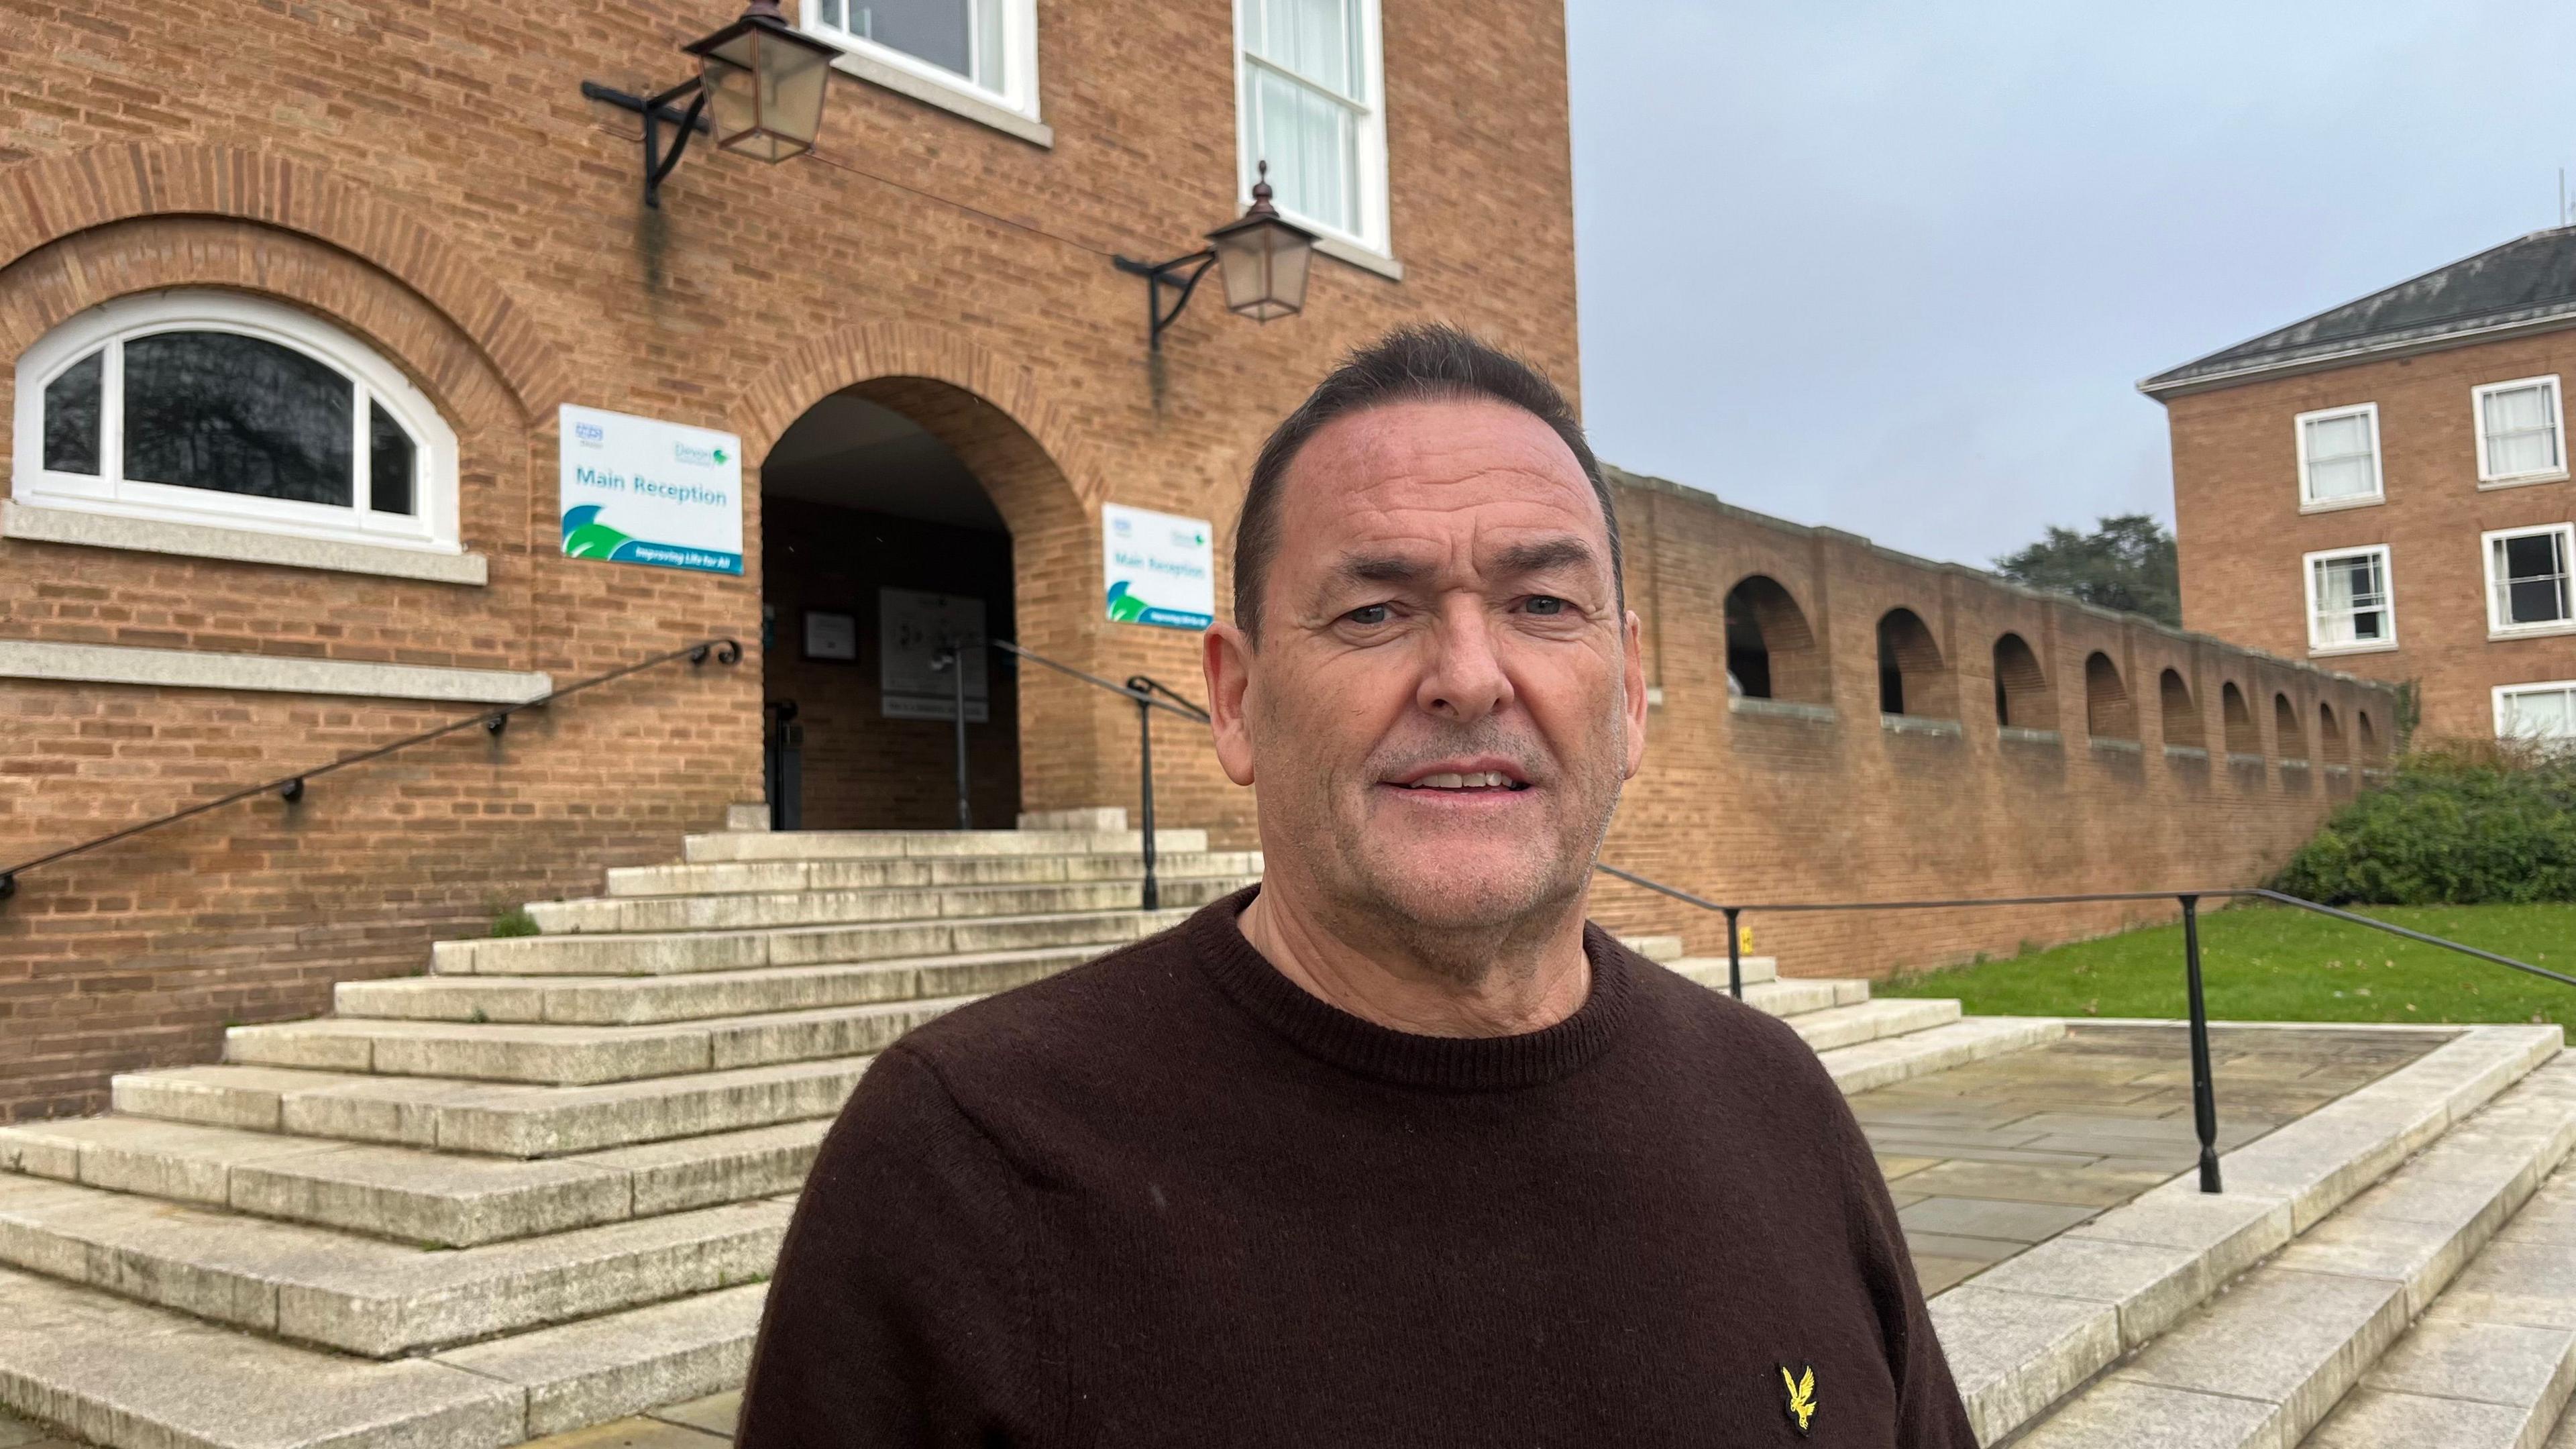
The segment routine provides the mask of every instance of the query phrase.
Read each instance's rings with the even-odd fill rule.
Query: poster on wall
[[[952,644],[963,649],[967,722],[981,724],[990,720],[988,654],[985,644],[985,607],[983,599],[883,587],[879,592],[881,715],[888,719],[954,720],[956,680],[947,670],[935,667],[941,652]]]
[[[563,551],[565,556],[739,575],[743,572],[742,485],[739,438],[732,434],[564,403],[559,410],[559,494]]]
[[[1209,522],[1114,504],[1103,504],[1103,516],[1107,617],[1112,621],[1203,631],[1214,619],[1213,527]]]

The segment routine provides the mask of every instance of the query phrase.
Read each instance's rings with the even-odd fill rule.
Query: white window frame
[[[2380,435],[2376,405],[2372,402],[2299,413],[2293,418],[2299,470],[2301,512],[2320,512],[2385,503]],[[2357,415],[2368,419],[2371,466],[2371,492],[2346,498],[2318,499],[2312,488],[2309,449],[2309,423],[2334,420]]]
[[[2394,586],[2390,547],[2382,543],[2320,550],[2303,554],[2301,567],[2310,655],[2341,655],[2391,651],[2399,647],[2394,607]],[[2322,640],[2318,626],[2320,603],[2317,587],[2318,569],[2320,561],[2375,554],[2386,596],[2379,609],[2386,623],[2382,638],[2370,641],[2329,643]]]
[[[2472,414],[2480,487],[2504,487],[2564,479],[2569,476],[2563,413],[2563,391],[2558,374],[2551,374],[2507,380],[2473,387]],[[2551,427],[2556,438],[2557,464],[2551,468],[2510,475],[2497,475],[2490,466],[2486,411],[2486,400],[2491,394],[2545,384],[2549,391]]]
[[[1283,214],[1322,235],[1318,250],[1350,260],[1388,265],[1393,262],[1389,229],[1388,167],[1385,128],[1385,86],[1379,0],[1346,0],[1357,9],[1364,72],[1355,160],[1361,226],[1353,230],[1336,226],[1281,205]],[[1238,159],[1238,206],[1248,206],[1258,175],[1252,124],[1252,78],[1255,68],[1267,68],[1310,85],[1315,84],[1249,54],[1246,6],[1258,0],[1234,0]],[[1346,249],[1356,249],[1360,257],[1345,256]]]
[[[2506,619],[2497,564],[2500,543],[2508,539],[2545,534],[2557,536],[2561,566],[2576,575],[2576,525],[2562,523],[2485,531],[2480,540],[2488,608],[2489,637],[2500,639],[2576,632],[2576,578],[2571,578],[2567,586],[2570,605],[2570,617],[2538,623],[2516,624]]]
[[[126,297],[94,307],[61,324],[29,348],[16,363],[12,497],[23,505],[443,553],[459,553],[457,446],[454,433],[430,401],[394,366],[348,334],[294,308],[249,294],[209,289],[178,289]],[[261,339],[315,358],[355,384],[353,468],[365,467],[370,400],[380,405],[408,430],[415,445],[414,511],[410,516],[374,513],[359,503],[344,507],[123,479],[122,346],[129,339],[173,331],[221,331]],[[43,405],[45,388],[67,368],[103,350],[99,475],[47,471],[44,464]]]
[[[841,26],[826,23],[819,0],[805,0],[799,10],[798,29],[843,51],[834,67],[883,84],[892,80],[874,67],[890,70],[911,84],[897,86],[917,98],[992,124],[997,118],[981,113],[986,106],[1030,123],[1040,122],[1036,0],[1000,0],[1002,86],[997,89]],[[1052,141],[1008,125],[1002,127],[1043,143]],[[861,0],[843,0],[843,15]],[[949,105],[950,97],[966,104]]]
[[[2496,685],[2490,690],[2493,727],[2497,739],[2534,738],[2507,734],[2506,703],[2510,696],[2527,693],[2576,691],[2576,680],[2555,680]],[[2576,736],[2558,737],[2540,737],[2560,741],[2569,747],[2576,747]]]

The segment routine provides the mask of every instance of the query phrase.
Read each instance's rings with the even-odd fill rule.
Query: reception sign
[[[1213,529],[1209,522],[1113,504],[1103,504],[1107,618],[1116,621],[1192,630],[1206,629],[1214,619]]]
[[[560,406],[559,493],[564,554],[568,556],[738,575],[743,572],[740,439],[732,434],[567,404]]]

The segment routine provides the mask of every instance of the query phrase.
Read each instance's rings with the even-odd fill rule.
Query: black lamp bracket
[[[1160,336],[1177,318],[1186,306],[1195,288],[1217,258],[1212,248],[1158,263],[1150,263],[1122,256],[1113,257],[1118,271],[1146,277],[1148,283],[1149,349],[1158,352]],[[1163,293],[1168,288],[1176,294],[1167,311],[1163,305]]]
[[[644,197],[645,206],[658,209],[658,188],[680,161],[693,134],[713,130],[702,114],[707,100],[701,77],[692,77],[652,97],[638,97],[588,80],[581,83],[581,92],[586,98],[605,102],[639,114],[643,117]],[[678,135],[667,156],[660,154],[659,131],[663,123],[678,127]],[[672,104],[684,96],[693,97],[685,113]]]

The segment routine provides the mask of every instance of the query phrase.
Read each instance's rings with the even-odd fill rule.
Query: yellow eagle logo
[[[1814,1398],[1815,1374],[1812,1366],[1804,1366],[1803,1375],[1796,1375],[1784,1364],[1779,1370],[1787,1396],[1786,1409],[1802,1438],[1809,1433],[1810,1421],[1818,1409]]]

